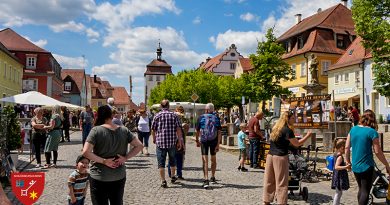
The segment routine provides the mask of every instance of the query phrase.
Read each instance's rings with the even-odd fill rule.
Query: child
[[[241,123],[239,127],[240,129],[240,130],[237,136],[238,138],[238,146],[240,150],[239,162],[240,162],[238,169],[240,171],[244,172],[249,171],[244,167],[244,163],[246,158],[246,142],[248,137],[245,133],[245,132],[247,128],[247,124],[245,123]]]
[[[334,158],[335,162],[334,167],[332,179],[332,183],[331,188],[336,190],[333,201],[333,205],[339,205],[343,190],[348,190],[349,188],[348,170],[352,168],[350,164],[346,164],[344,160],[343,155],[345,152],[345,147],[346,141],[343,139],[339,139],[335,141],[334,147],[335,151]]]
[[[88,159],[81,155],[80,154],[77,158],[76,163],[76,170],[73,171],[70,175],[68,179],[68,183],[69,193],[68,199],[69,205],[84,205],[84,202],[86,194],[88,183],[89,175],[87,171],[89,167],[89,159]]]

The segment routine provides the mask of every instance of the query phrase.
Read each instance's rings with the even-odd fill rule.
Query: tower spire
[[[156,54],[157,52],[157,60],[161,60],[162,50],[162,49],[160,45],[160,38],[159,41],[157,50]]]

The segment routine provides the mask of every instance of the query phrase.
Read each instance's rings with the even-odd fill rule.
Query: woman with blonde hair
[[[55,105],[53,109],[49,125],[48,126],[44,126],[44,130],[45,129],[49,130],[47,139],[45,145],[44,151],[45,153],[46,163],[43,168],[46,169],[50,167],[56,167],[57,160],[58,156],[58,146],[61,139],[61,135],[62,129],[61,131],[63,117],[61,112],[61,108],[59,105]],[[53,164],[49,164],[51,163],[51,152],[53,152]]]
[[[270,138],[270,149],[267,156],[266,161],[265,173],[264,180],[264,187],[263,196],[264,204],[270,204],[274,199],[276,193],[277,199],[277,204],[287,204],[288,194],[288,167],[289,169],[288,152],[290,142],[293,146],[298,147],[302,145],[311,135],[311,130],[303,138],[298,140],[295,136],[293,129],[293,125],[295,122],[295,118],[294,113],[287,111],[282,114],[280,118],[276,123],[272,130]]]

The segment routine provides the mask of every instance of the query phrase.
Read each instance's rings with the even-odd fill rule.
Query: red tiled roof
[[[290,52],[283,54],[282,58],[284,59],[292,57],[301,54],[311,51],[312,52],[329,53],[342,55],[345,51],[345,50],[338,48],[337,49],[336,43],[332,34],[332,33],[326,30],[322,29],[316,29],[312,31],[311,31],[304,45],[301,49],[298,49],[298,45],[295,42],[294,46]]]
[[[168,63],[164,60],[160,59],[154,59],[152,62],[147,65],[147,68],[145,74],[144,72],[144,76],[147,75],[161,75],[172,74],[171,65],[167,64]]]
[[[120,105],[128,105],[130,101],[130,98],[125,88],[126,87],[113,87],[113,91],[112,93],[113,97],[115,100],[115,104]]]
[[[239,58],[240,63],[243,70],[243,72],[247,72],[253,69],[254,69],[254,68],[251,62],[250,58]]]
[[[228,51],[223,51],[225,52],[218,54],[220,55],[214,56],[216,57],[206,59],[206,62],[202,62],[200,66],[200,68],[202,68],[206,71],[210,72],[210,71],[212,72],[215,67],[220,64],[222,59],[224,55],[226,55]]]
[[[348,48],[346,52],[340,57],[336,63],[329,68],[329,70],[334,70],[336,69],[345,67],[358,64],[362,62],[363,60],[367,58],[371,58],[371,52],[367,49],[364,48],[362,44],[362,39],[361,37],[357,37]]]
[[[49,53],[49,52],[39,47],[20,35],[8,27],[7,29],[1,30],[0,33],[0,42],[1,42],[6,46],[8,50],[13,51],[23,51],[34,52]]]
[[[73,79],[77,86],[79,91],[81,92],[83,81],[85,77],[85,70],[83,69],[62,69],[61,74],[61,76],[63,80],[68,76],[69,76]]]
[[[286,40],[291,37],[295,36],[305,31],[310,30],[314,28],[324,28],[333,30],[335,33],[346,34],[350,34],[355,35],[354,27],[354,23],[352,19],[352,14],[350,9],[341,4],[339,4],[317,13],[304,19],[300,22],[292,27],[278,38],[278,41],[282,41]]]

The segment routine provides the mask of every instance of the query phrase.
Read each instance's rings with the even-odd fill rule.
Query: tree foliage
[[[372,50],[374,64],[372,69],[375,76],[374,88],[382,95],[389,97],[390,95],[390,62],[389,64],[390,52],[390,0],[353,0],[352,12],[353,18],[358,35],[362,37],[364,47]]]
[[[265,108],[265,101],[271,100],[273,96],[279,96],[283,94],[289,94],[290,92],[287,88],[283,88],[280,84],[281,80],[292,80],[295,76],[294,72],[287,63],[282,60],[282,55],[286,52],[282,45],[276,42],[276,38],[273,33],[273,29],[272,28],[267,31],[266,37],[266,41],[258,42],[258,45],[256,54],[251,54],[250,57],[254,70],[252,73],[243,75],[244,81],[248,83],[250,96],[253,101],[263,101],[263,111]]]

